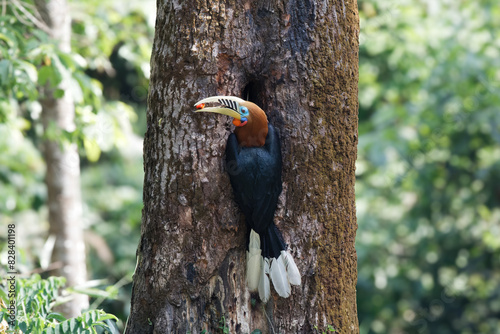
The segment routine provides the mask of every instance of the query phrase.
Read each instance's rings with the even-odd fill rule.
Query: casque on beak
[[[237,97],[231,96],[212,96],[199,101],[195,104],[196,112],[210,112],[222,114],[229,116],[234,118],[233,123],[234,125],[239,127],[243,126],[247,123],[248,119],[249,112],[247,108],[241,105],[245,100]],[[204,107],[208,103],[213,103],[221,105],[217,107]]]

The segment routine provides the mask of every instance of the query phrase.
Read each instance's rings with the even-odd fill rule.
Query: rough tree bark
[[[45,139],[43,143],[43,152],[46,165],[46,174],[45,181],[48,193],[49,222],[50,226],[49,233],[56,237],[52,259],[61,263],[61,268],[50,273],[67,278],[67,286],[79,286],[87,281],[85,246],[83,238],[82,217],[82,207],[80,183],[80,170],[79,157],[76,144],[62,145],[60,141]],[[75,131],[75,125],[74,121],[75,113],[74,102],[70,94],[68,81],[64,80],[57,88],[66,92],[62,98],[55,98],[52,89],[47,85],[41,89],[42,120],[45,131]],[[49,34],[58,44],[59,49],[64,52],[68,52],[72,49],[70,44],[71,32],[71,19],[68,6],[65,0],[35,0],[36,6],[43,20],[47,26]],[[77,294],[72,300],[62,305],[59,310],[67,316],[72,317],[78,316],[82,310],[89,307],[88,296]]]
[[[218,333],[223,322],[231,333],[250,333],[256,328],[265,333],[315,333],[315,326],[321,330],[331,325],[341,333],[358,333],[355,291],[357,276],[354,242],[357,226],[355,212],[354,180],[357,138],[358,18],[356,1],[333,0],[319,2],[300,0],[248,1],[244,2],[203,0],[177,1],[158,0],[155,42],[153,48],[147,131],[144,144],[145,175],[142,232],[135,275],[131,310],[126,333]],[[233,201],[223,156],[227,138],[232,128],[231,119],[221,116],[193,113],[196,100],[213,95],[235,95],[252,101],[261,106],[280,133],[282,143],[284,188],[275,220],[290,248],[303,277],[302,287],[292,287],[292,296],[286,300],[276,295],[265,305],[247,291],[245,280],[245,224]]]

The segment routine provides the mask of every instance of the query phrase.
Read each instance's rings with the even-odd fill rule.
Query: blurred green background
[[[358,307],[361,333],[500,333],[500,34],[500,7],[498,1],[481,0],[477,1],[443,0],[403,1],[359,1],[361,32],[360,36],[359,133],[356,194],[359,229],[357,235],[358,267]]]
[[[356,192],[359,228],[356,247],[358,252],[358,308],[361,333],[500,333],[500,7],[497,0],[360,1],[359,143]],[[37,100],[36,85],[70,75],[74,81],[72,93],[77,102],[77,130],[65,139],[78,142],[80,147],[89,277],[94,288],[106,291],[105,298],[94,295],[91,307],[105,309],[125,321],[128,314],[136,247],[139,240],[142,203],[142,137],[145,131],[145,112],[155,13],[155,1],[130,1],[92,0],[71,2],[73,22],[73,54],[64,56],[58,53],[43,34],[25,19],[13,0],[0,22],[0,229],[13,222],[18,225],[19,270],[25,273],[43,272],[50,264],[50,254],[45,253],[48,229],[43,160],[40,151],[40,139],[43,135],[39,119],[41,107]],[[2,267],[6,265],[5,235],[0,235]],[[21,3],[29,10],[29,3]]]
[[[154,0],[120,2],[108,0],[69,1],[72,20],[72,53],[68,55],[60,52],[42,31],[35,26],[25,12],[34,12],[33,3],[7,0],[6,7],[0,5],[0,27],[0,229],[7,232],[7,224],[16,223],[18,257],[16,267],[24,276],[39,272],[45,278],[51,263],[46,200],[47,194],[44,182],[45,165],[41,151],[41,139],[51,134],[44,133],[40,118],[41,106],[38,100],[37,86],[48,82],[57,83],[64,78],[71,80],[71,92],[76,102],[76,117],[77,129],[72,133],[62,133],[61,144],[70,141],[78,143],[81,159],[81,178],[88,275],[89,280],[86,290],[91,296],[91,308],[102,308],[122,319],[121,328],[129,313],[133,272],[135,268],[135,255],[140,236],[143,173],[142,158],[142,138],[146,128],[145,115],[150,67],[149,63],[153,40],[156,5]],[[6,232],[0,232],[0,240],[2,272],[7,264]]]

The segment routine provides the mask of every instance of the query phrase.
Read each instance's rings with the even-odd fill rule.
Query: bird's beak
[[[196,112],[212,112],[226,115],[234,118],[240,121],[245,115],[242,113],[241,104],[244,100],[240,98],[232,96],[212,96],[199,101],[195,104]],[[213,103],[221,105],[217,107],[204,107],[208,103]]]

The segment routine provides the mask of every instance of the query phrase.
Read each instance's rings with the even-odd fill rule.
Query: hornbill
[[[246,273],[246,281],[250,291],[258,291],[260,299],[265,303],[270,299],[270,277],[275,289],[279,295],[286,298],[291,294],[291,285],[301,285],[301,277],[297,267],[292,257],[287,251],[287,247],[280,232],[273,221],[274,215],[282,188],[282,161],[279,136],[273,126],[269,124],[265,112],[255,104],[237,97],[229,96],[214,96],[203,99],[195,104],[197,112],[213,112],[233,117],[233,123],[236,127],[234,133],[230,134],[226,147],[226,167],[234,193],[234,198],[245,218],[249,233],[247,239],[248,245]],[[205,107],[206,104],[216,104],[217,106]]]

